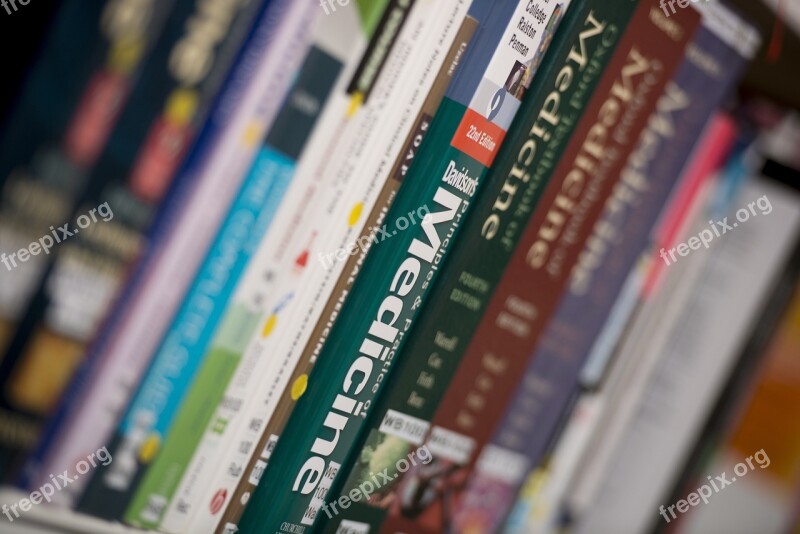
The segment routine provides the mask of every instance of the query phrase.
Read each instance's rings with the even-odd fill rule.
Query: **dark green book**
[[[367,418],[368,433],[357,447],[354,464],[343,466],[347,472],[344,488],[334,488],[328,505],[327,530],[335,531],[341,524],[366,523],[374,532],[395,509],[405,516],[425,507],[416,497],[397,491],[411,475],[404,462],[429,463],[435,448],[417,450],[429,432],[430,423],[456,370],[532,214],[566,147],[636,5],[632,0],[590,0],[574,3],[566,14],[537,75],[534,94],[525,101],[498,156],[498,162],[490,172],[486,189],[476,203],[438,283],[434,288],[382,396]],[[376,486],[370,475],[382,472],[391,480]],[[352,493],[360,501],[337,507],[336,497],[349,500]]]
[[[431,213],[421,224],[376,245],[368,258],[310,376],[306,392],[298,402],[239,526],[246,532],[310,532],[340,465],[345,464],[364,427],[366,415],[390,372],[397,351],[422,306],[476,194],[479,190],[526,92],[550,39],[546,30],[552,17],[563,11],[564,2],[548,0],[476,0],[468,13],[481,23],[473,44],[466,52],[461,68],[450,86],[426,138],[386,219],[391,220],[427,204]]]

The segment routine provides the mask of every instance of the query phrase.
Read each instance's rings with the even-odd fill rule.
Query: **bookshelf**
[[[65,508],[44,504],[32,506],[30,510],[10,524],[5,516],[0,516],[0,532],[8,531],[23,534],[131,534],[140,533],[145,531],[117,523],[113,523],[96,518],[74,512]],[[16,488],[4,487],[0,489],[0,503],[14,503],[30,495]]]

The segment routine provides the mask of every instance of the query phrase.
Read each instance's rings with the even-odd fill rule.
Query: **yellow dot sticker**
[[[139,449],[139,461],[145,464],[149,464],[154,458],[160,447],[160,438],[158,434],[150,434]]]
[[[348,226],[352,227],[359,219],[363,210],[364,205],[362,202],[358,202],[352,209],[349,215],[348,220]]]
[[[243,137],[243,144],[247,147],[252,147],[258,144],[259,140],[260,142],[262,128],[260,123],[254,122],[247,126],[244,132]]]
[[[168,121],[181,125],[188,124],[196,112],[199,98],[196,92],[189,89],[180,88],[172,91],[166,105],[166,116]]]
[[[349,108],[347,112],[347,118],[352,118],[364,102],[364,94],[361,92],[355,92],[351,98],[350,104]]]
[[[267,320],[262,330],[262,338],[265,338],[271,334],[274,329],[277,322],[277,316],[273,314]]]
[[[303,374],[295,380],[292,386],[291,393],[292,400],[296,401],[303,395],[306,390],[308,382],[308,374]]]

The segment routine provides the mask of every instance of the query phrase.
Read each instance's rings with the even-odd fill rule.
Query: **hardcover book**
[[[362,419],[369,410],[435,278],[470,206],[530,83],[536,55],[543,39],[542,31],[556,5],[529,4],[540,15],[541,21],[526,14],[526,2],[500,2],[494,3],[474,2],[468,14],[482,24],[448,92],[389,212],[388,221],[426,204],[431,212],[420,225],[372,248],[310,376],[306,391],[299,400],[242,519],[241,529],[291,527],[302,531],[315,524],[332,481],[364,426]],[[515,31],[520,22],[531,31],[524,35]],[[333,407],[328,411],[320,410],[320,404]]]
[[[386,227],[386,215],[393,202],[407,172],[426,136],[449,83],[463,60],[463,56],[476,29],[477,21],[470,17],[465,17],[426,98],[394,163],[358,238],[351,242],[359,244],[346,261],[312,332],[307,331],[311,325],[303,321],[304,331],[298,332],[289,349],[293,354],[301,349],[293,374],[286,379],[286,384],[275,400],[276,405],[264,428],[261,432],[261,437],[254,449],[258,453],[252,456],[224,514],[221,522],[228,530],[232,530],[240,518],[248,499],[256,487],[274,446],[286,423],[297,399],[301,396],[320,349],[336,320],[368,253]],[[326,258],[320,257],[326,263],[323,268],[332,269]],[[337,256],[333,261],[341,261]]]
[[[455,521],[461,529],[497,530],[511,506],[524,476],[534,466],[538,465],[567,407],[579,388],[578,374],[605,322],[606,317],[646,245],[653,227],[706,123],[738,78],[747,59],[731,46],[735,32],[717,35],[715,26],[704,23],[688,46],[684,60],[661,97],[622,174],[640,177],[635,187],[619,188],[608,200],[577,265],[573,270],[567,292],[526,369],[523,380],[495,431],[492,440],[482,452]]]
[[[614,388],[624,387],[614,382],[615,370],[624,367],[627,345],[635,336],[631,333],[640,330],[636,325],[648,308],[660,310],[675,301],[679,309],[684,303],[684,291],[675,291],[676,287],[691,291],[694,269],[685,269],[683,264],[670,270],[670,287],[652,296],[642,290],[641,280],[652,270],[652,265],[643,260],[629,275],[600,337],[580,370],[579,381],[582,387],[576,394],[547,447],[545,456],[529,475],[528,481],[506,523],[510,532],[547,532],[558,528],[562,520],[561,505],[567,494],[570,483],[580,468],[580,460],[590,441],[593,428],[597,425],[605,405],[606,393]],[[664,227],[683,220],[678,226],[688,226],[704,208],[713,178],[713,171],[720,162],[713,154],[725,154],[732,143],[735,130],[732,121],[722,118],[711,122],[688,165],[679,187],[659,223],[654,235],[659,235]],[[657,325],[660,329],[669,330],[662,317],[657,316],[647,323]],[[634,309],[632,318],[618,311],[622,300],[623,308]],[[634,347],[630,359],[641,360],[641,352]],[[651,335],[648,340],[648,347],[660,341]],[[647,258],[650,251],[645,251],[642,257]],[[629,305],[628,300],[639,303]]]
[[[211,530],[216,523],[219,505],[228,503],[225,496],[232,493],[259,436],[261,423],[271,415],[276,399],[275,393],[285,386],[286,368],[292,366],[290,349],[287,344],[310,314],[317,314],[323,302],[319,295],[328,292],[324,278],[340,264],[327,271],[316,261],[308,261],[302,270],[298,269],[294,254],[283,254],[277,242],[284,242],[284,234],[272,234],[260,246],[273,249],[267,263],[258,263],[257,268],[275,272],[269,298],[276,299],[281,293],[292,295],[278,313],[261,315],[262,324],[270,324],[269,332],[257,332],[253,335],[214,412],[209,412],[206,419],[194,418],[195,423],[207,419],[206,428],[192,454],[190,446],[183,445],[184,458],[171,461],[169,473],[186,469],[159,529],[170,532]],[[308,259],[314,259],[319,250],[350,242],[361,224],[361,212],[371,209],[385,175],[380,171],[387,163],[381,151],[389,152],[389,161],[397,157],[403,138],[411,125],[409,118],[417,113],[436,72],[423,60],[433,55],[442,61],[441,40],[448,46],[458,27],[452,21],[463,18],[468,2],[438,2],[419,0],[414,3],[401,28],[377,26],[373,42],[380,42],[390,35],[396,35],[391,49],[377,48],[385,59],[373,82],[359,86],[370,91],[353,95],[361,102],[357,110],[350,109],[348,123],[327,148],[326,175],[337,186],[333,191],[306,198],[305,206],[309,228],[299,234],[317,235],[307,249]],[[395,20],[409,8],[392,4],[383,20]],[[212,404],[217,400],[207,394],[211,389],[199,379],[195,386],[206,392],[206,403]],[[304,224],[303,220],[294,219],[294,232]],[[356,70],[355,77],[364,77],[363,72]]]
[[[583,2],[570,6],[559,26],[532,86],[532,95],[524,102],[490,174],[487,189],[477,201],[437,285],[432,291],[430,303],[421,313],[411,339],[406,346],[393,376],[368,421],[370,431],[364,442],[357,444],[358,455],[355,464],[346,470],[347,480],[340,494],[346,495],[369,479],[369,473],[388,466],[392,482],[379,488],[363,503],[355,503],[340,512],[329,526],[332,531],[339,525],[368,523],[376,528],[386,515],[411,514],[415,498],[397,491],[405,474],[395,473],[392,460],[398,460],[422,443],[438,405],[490,298],[557,163],[570,141],[574,129],[633,10],[632,2],[623,1],[611,3]],[[555,31],[560,14],[548,21],[548,31]]]
[[[459,509],[466,482],[472,474],[478,456],[490,438],[492,427],[485,422],[499,420],[522,376],[527,361],[554,312],[593,227],[612,191],[637,185],[637,175],[622,175],[623,168],[659,97],[683,55],[683,50],[699,21],[699,16],[689,9],[669,19],[648,4],[639,4],[576,126],[572,139],[558,163],[509,263],[491,298],[439,407],[424,441],[434,458],[430,464],[411,467],[397,490],[430,496],[404,514],[390,515],[382,526],[385,531],[437,532],[444,528],[459,528],[451,514]],[[445,488],[432,494],[427,489],[435,487]]]

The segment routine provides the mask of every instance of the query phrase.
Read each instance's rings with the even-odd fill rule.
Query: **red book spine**
[[[603,210],[609,195],[624,194],[624,188],[637,187],[635,174],[620,175],[664,88],[682,59],[684,50],[701,20],[693,9],[684,9],[667,18],[657,6],[647,2],[641,2],[602,77],[549,184],[546,189],[499,284],[476,333],[434,419],[427,442],[433,457],[432,464],[417,467],[419,476],[407,477],[408,483],[419,484],[421,479],[439,495],[417,518],[388,517],[383,531],[400,532],[435,532],[451,524],[449,515],[455,508],[480,450],[491,438],[495,422],[499,421],[522,377],[529,357],[555,311],[569,279],[571,271]]]

